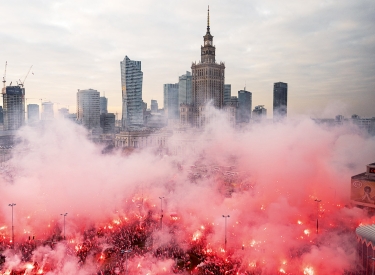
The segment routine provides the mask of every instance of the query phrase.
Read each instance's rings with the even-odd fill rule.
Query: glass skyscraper
[[[273,97],[273,113],[274,121],[282,120],[283,119],[287,117],[287,99],[288,87],[287,83],[279,82],[275,83],[274,82]]]
[[[180,107],[180,104],[192,104],[192,76],[190,72],[188,71],[187,70],[186,74],[180,76],[179,79],[179,95],[178,100],[179,100],[178,104]]]
[[[141,70],[141,61],[134,61],[129,59],[128,56],[125,56],[124,60],[120,62],[121,72],[122,96],[122,130],[128,130],[132,126],[139,126],[143,125],[143,114],[142,97],[142,93],[143,73]]]
[[[167,119],[178,119],[179,117],[179,84],[177,83],[175,84],[164,84],[164,109]]]
[[[86,90],[79,90],[77,93],[77,118],[78,122],[84,126],[89,129],[98,128],[100,125],[100,104],[99,102],[100,94],[97,90],[91,89]]]

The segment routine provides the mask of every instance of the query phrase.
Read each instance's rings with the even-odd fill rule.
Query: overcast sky
[[[8,61],[7,84],[25,77],[32,64],[32,70],[25,83],[27,103],[40,103],[40,98],[56,103],[56,108],[69,107],[70,112],[76,112],[76,89],[93,88],[108,97],[110,112],[121,112],[120,62],[127,55],[130,59],[142,61],[143,81],[143,100],[150,106],[150,99],[157,99],[161,108],[163,104],[163,83],[178,83],[178,77],[191,69],[191,62],[200,60],[200,49],[206,29],[207,5],[210,5],[211,32],[216,48],[216,60],[226,62],[225,83],[232,84],[232,96],[245,87],[253,93],[253,106],[264,105],[272,116],[272,96],[273,82],[288,82],[288,116],[305,115],[320,117],[332,117],[338,114],[349,116],[355,113],[364,117],[375,117],[375,0],[303,0],[246,0],[227,1],[223,0],[208,1],[196,0],[185,1],[173,0],[136,0],[81,1],[0,0],[0,71],[3,76],[5,61]]]

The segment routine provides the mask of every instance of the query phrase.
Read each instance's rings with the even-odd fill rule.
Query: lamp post
[[[228,215],[222,215],[223,218],[225,218],[225,245],[224,249],[226,252],[227,238],[227,234],[226,230],[227,226],[227,218],[231,217]]]
[[[129,253],[133,250],[129,249],[127,250],[123,250],[120,252],[125,253],[126,253],[126,262],[125,275],[127,275],[128,268],[127,263],[128,265],[128,253]]]
[[[315,202],[317,202],[317,215],[316,230],[317,235],[318,233],[318,225],[319,211],[319,204],[321,201],[322,200],[315,199]]]
[[[15,203],[12,203],[8,205],[12,207],[12,247],[14,250],[14,231],[13,216],[13,207],[17,205]]]
[[[66,217],[68,213],[63,213],[65,214],[59,214],[62,215],[64,218],[64,241],[66,239],[65,230],[65,217]]]
[[[165,197],[159,197],[159,198],[161,201],[161,231],[163,228],[163,213],[162,202],[164,198]]]

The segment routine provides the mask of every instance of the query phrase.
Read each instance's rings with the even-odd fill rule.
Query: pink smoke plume
[[[2,169],[0,219],[0,251],[5,257],[0,274],[77,274],[242,274],[339,274],[357,270],[355,229],[361,222],[370,220],[364,211],[350,205],[350,176],[363,172],[366,164],[374,162],[375,140],[350,125],[327,129],[316,124],[311,119],[300,119],[278,124],[255,124],[240,130],[233,130],[225,119],[219,115],[203,132],[175,133],[168,142],[168,146],[161,155],[152,148],[135,150],[131,155],[125,155],[119,150],[109,154],[102,154],[102,146],[90,142],[84,129],[66,120],[58,120],[44,127],[25,127],[19,131],[18,137],[20,141],[13,150],[12,157]],[[15,249],[11,249],[11,210],[8,203],[14,203]],[[63,213],[67,213],[64,225]]]

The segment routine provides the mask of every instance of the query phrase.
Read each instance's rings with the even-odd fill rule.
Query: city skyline
[[[22,10],[13,2],[7,1],[2,5],[4,12],[0,35],[2,46],[0,57],[1,77],[7,60],[7,84],[24,78],[31,65],[32,70],[25,83],[27,103],[39,103],[41,98],[54,103],[56,108],[69,107],[70,113],[76,110],[75,95],[78,89],[95,89],[108,98],[108,112],[121,113],[121,82],[119,62],[126,55],[142,62],[143,80],[143,100],[149,105],[152,99],[157,99],[160,106],[163,101],[163,84],[178,82],[178,77],[190,70],[192,62],[199,61],[199,50],[206,27],[207,3],[192,1],[184,4],[171,2],[167,6],[151,1],[142,1],[134,3],[112,1],[109,6],[88,2],[75,3],[68,1],[62,3],[22,2]],[[302,114],[331,117],[340,114],[348,116],[354,113],[364,117],[375,116],[373,105],[375,101],[374,56],[375,31],[371,27],[375,21],[370,15],[375,5],[369,1],[343,1],[339,3],[307,1],[302,4],[298,0],[282,4],[272,1],[262,1],[227,3],[216,1],[210,4],[211,29],[217,50],[217,62],[224,61],[226,68],[225,84],[232,84],[232,96],[244,87],[253,94],[253,106],[262,105],[269,110],[268,115],[272,117],[272,98],[273,84],[280,81],[288,83],[288,117]]]

